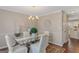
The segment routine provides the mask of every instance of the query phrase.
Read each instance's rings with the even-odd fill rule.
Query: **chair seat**
[[[13,53],[23,53],[27,52],[27,47],[18,45],[14,47],[13,48]]]
[[[39,53],[39,42],[35,43],[30,46],[30,52],[35,53]]]

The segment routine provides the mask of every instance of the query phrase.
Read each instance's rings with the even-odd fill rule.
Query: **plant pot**
[[[32,41],[35,41],[36,35],[36,33],[32,33]]]
[[[16,38],[17,37],[20,37],[21,33],[15,33]]]

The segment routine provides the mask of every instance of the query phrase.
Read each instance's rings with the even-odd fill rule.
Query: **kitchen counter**
[[[71,31],[70,34],[70,38],[72,38],[79,39],[79,31]]]

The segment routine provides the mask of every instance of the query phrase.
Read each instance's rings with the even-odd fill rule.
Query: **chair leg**
[[[30,51],[30,47],[26,47],[28,48],[27,53],[31,52]]]
[[[28,54],[30,51],[30,45],[31,44],[27,43],[26,46],[28,50],[27,51]]]

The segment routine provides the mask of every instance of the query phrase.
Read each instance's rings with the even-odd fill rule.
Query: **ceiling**
[[[9,11],[21,13],[27,15],[37,15],[38,16],[47,14],[53,12],[57,10],[61,10],[65,11],[68,15],[70,17],[77,17],[79,14],[79,7],[77,6],[0,6],[0,9],[7,10]]]

